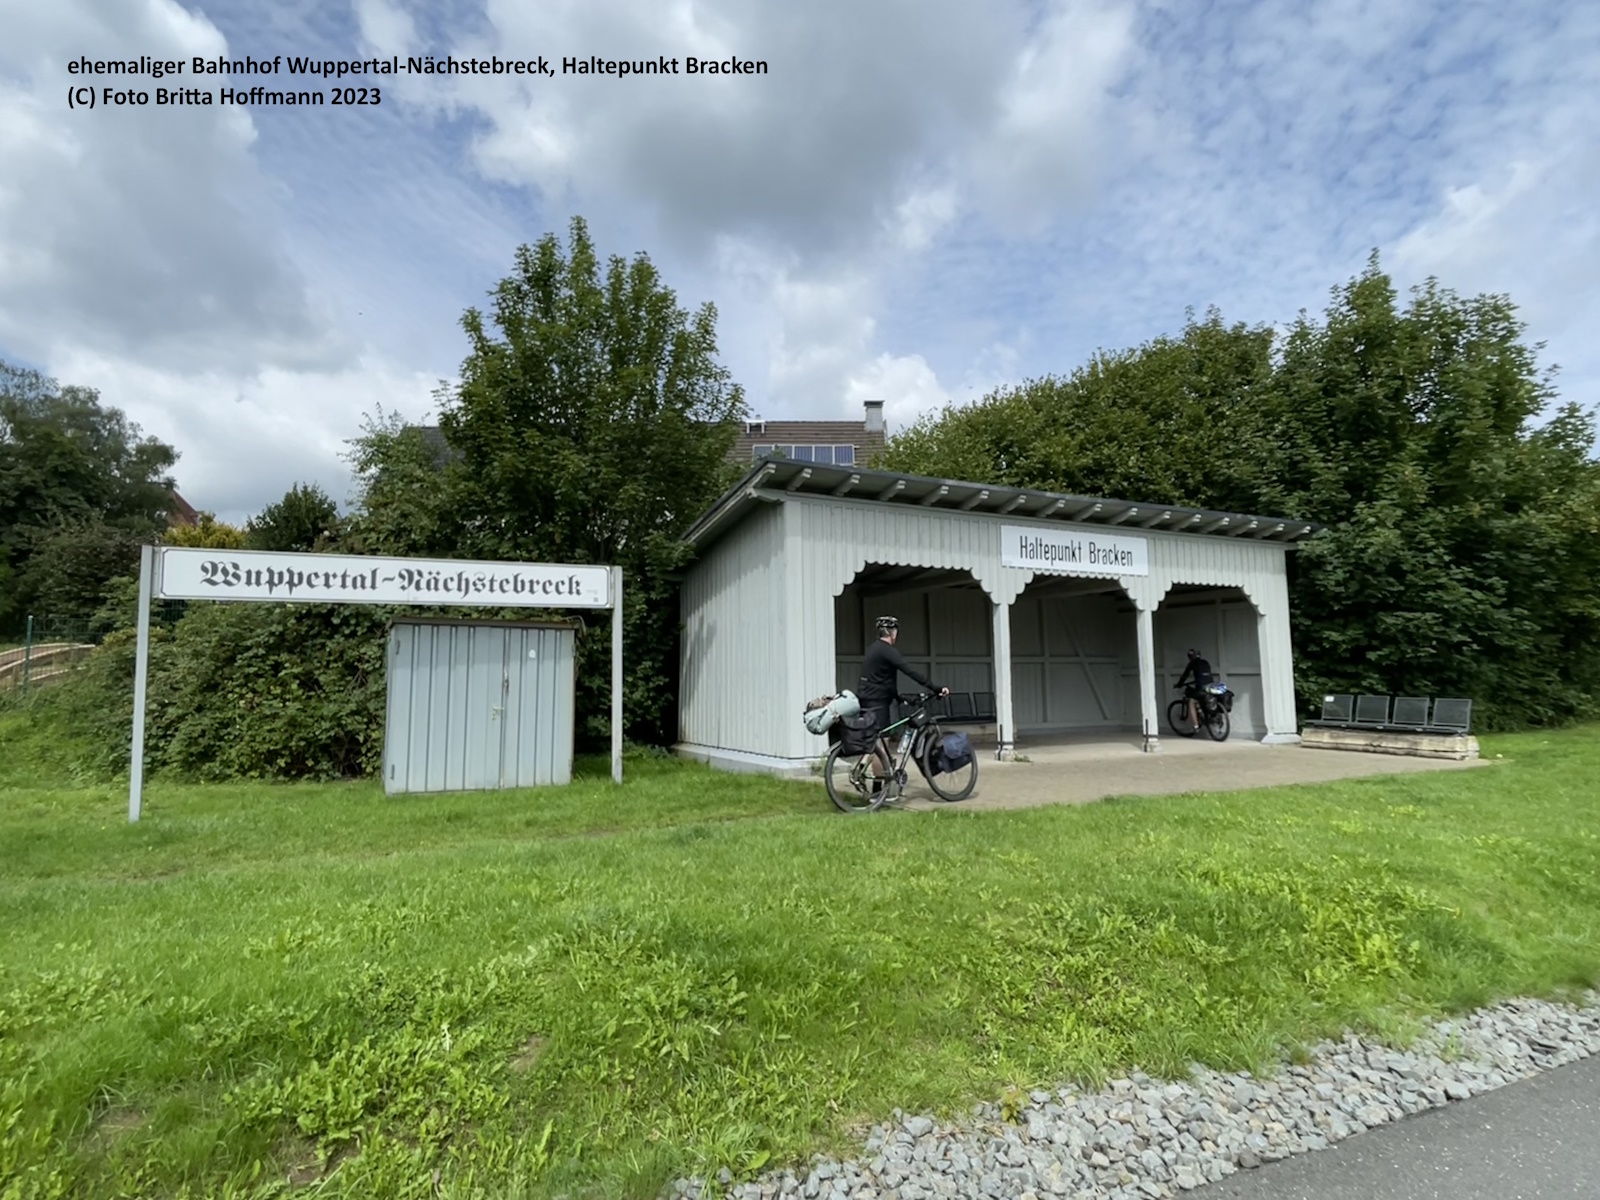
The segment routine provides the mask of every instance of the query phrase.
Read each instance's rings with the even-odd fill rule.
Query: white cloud
[[[885,401],[885,420],[891,432],[906,427],[925,414],[938,411],[955,401],[920,354],[900,356],[881,354],[851,374],[844,389],[846,407],[853,412],[859,412],[861,404],[869,399]]]
[[[352,348],[327,326],[275,232],[283,196],[258,170],[250,149],[257,135],[249,116],[234,108],[107,107],[73,111],[66,104],[67,58],[122,58],[132,48],[171,60],[224,53],[227,44],[211,23],[167,0],[110,5],[64,0],[51,5],[12,6],[5,20],[8,50],[0,56],[0,264],[0,344],[38,360],[61,341],[89,345],[177,368],[240,370],[269,363],[295,369],[341,366]],[[139,82],[150,94],[173,80]]]
[[[247,3],[243,0],[0,0],[0,352],[101,390],[185,451],[179,480],[202,506],[253,512],[298,478],[343,479],[335,454],[375,403],[425,406],[434,375],[454,370],[462,349],[456,317],[510,267],[513,247],[584,214],[603,253],[648,251],[686,306],[716,300],[723,357],[768,417],[855,415],[863,398],[885,399],[892,426],[1011,381],[1072,368],[1099,346],[1126,346],[1180,326],[1185,308],[1218,304],[1229,319],[1282,321],[1357,270],[1375,245],[1403,284],[1433,272],[1459,291],[1509,291],[1564,367],[1568,392],[1599,388],[1600,156],[1590,129],[1600,82],[1600,6],[1391,5],[1361,0],[1288,8],[1261,0],[1220,8],[1160,0],[933,0],[917,9],[840,0],[788,7],[727,0],[598,0],[530,5],[508,0]],[[368,112],[68,111],[62,103],[67,55],[271,53],[389,53],[766,58],[771,74],[745,78],[438,77],[386,83],[383,107]]]
[[[1087,201],[1096,163],[1104,149],[1098,124],[1116,115],[1104,102],[1105,93],[1126,68],[1132,48],[1132,10],[1126,6],[1103,7],[1063,0],[1051,4],[1033,37],[1022,47],[999,95],[998,113],[975,155],[973,175],[983,188],[989,204],[1008,219],[1033,232]]]
[[[337,372],[303,372],[274,367],[248,374],[220,371],[181,374],[89,351],[70,348],[57,353],[52,365],[62,378],[100,390],[103,400],[123,409],[144,432],[174,446],[181,455],[174,472],[179,489],[191,503],[231,522],[240,522],[299,482],[317,482],[343,506],[352,485],[348,467],[341,461],[349,439],[358,433],[361,415],[392,411],[417,421],[429,414],[436,378],[364,355]]]

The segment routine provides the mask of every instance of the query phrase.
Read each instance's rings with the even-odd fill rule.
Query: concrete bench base
[[[1307,727],[1302,732],[1301,743],[1302,747],[1342,750],[1349,750],[1455,760],[1477,759],[1479,755],[1478,740],[1472,735],[1450,735]]]

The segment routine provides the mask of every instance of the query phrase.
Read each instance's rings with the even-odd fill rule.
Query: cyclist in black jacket
[[[904,673],[930,691],[942,696],[950,694],[947,687],[942,688],[912,668],[895,647],[899,623],[894,616],[881,616],[875,622],[880,636],[866,651],[857,695],[863,712],[873,711],[878,717],[878,729],[886,728],[890,720],[890,707],[898,693],[898,673]]]
[[[1213,682],[1213,675],[1210,663],[1195,648],[1187,651],[1188,662],[1175,687],[1183,687],[1192,678],[1192,682],[1185,690],[1191,723],[1197,727],[1200,723],[1198,702],[1203,695],[1205,686]]]

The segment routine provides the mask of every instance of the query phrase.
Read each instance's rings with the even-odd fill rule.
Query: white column
[[[1139,606],[1136,613],[1143,741],[1143,749],[1148,752],[1159,751],[1159,706],[1157,697],[1153,629],[1153,613],[1147,608]]]
[[[997,759],[1006,760],[1014,754],[1015,734],[1013,711],[1010,611],[1010,604],[996,602],[993,607],[993,665],[996,702],[997,734]]]
[[[1280,575],[1261,588],[1262,611],[1258,619],[1264,716],[1268,731],[1261,740],[1267,744],[1294,743],[1299,741],[1294,685],[1292,645],[1286,579]]]

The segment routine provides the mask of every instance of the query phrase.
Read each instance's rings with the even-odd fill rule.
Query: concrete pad
[[[1479,747],[1476,737],[1465,735],[1430,734],[1338,728],[1307,727],[1301,743],[1308,748],[1365,751],[1375,753],[1433,758],[1472,759],[1479,757]]]
[[[1220,743],[1199,739],[1161,738],[1159,752],[1144,753],[1139,734],[1109,735],[1067,738],[1018,746],[1019,761],[996,762],[993,746],[979,748],[979,780],[973,797],[954,805],[938,801],[913,769],[903,806],[915,810],[943,809],[1000,810],[1051,804],[1087,803],[1113,795],[1163,795],[1202,791],[1226,791],[1324,782],[1363,777],[1484,768],[1491,761],[1409,757],[1352,750],[1324,754],[1295,745],[1265,745],[1247,737]]]

